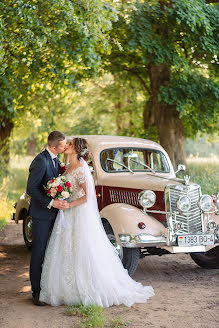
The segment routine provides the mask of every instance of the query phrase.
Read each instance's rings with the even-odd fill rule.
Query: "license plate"
[[[210,234],[206,235],[202,234],[204,235],[190,235],[178,236],[178,245],[181,246],[187,246],[204,245],[210,245],[214,244],[214,234]]]

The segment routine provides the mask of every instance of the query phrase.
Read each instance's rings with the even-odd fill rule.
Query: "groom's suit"
[[[49,236],[56,218],[58,211],[59,210],[52,207],[49,210],[48,206],[53,198],[47,196],[44,188],[49,180],[57,176],[61,173],[60,166],[60,162],[58,165],[58,171],[55,167],[52,159],[48,151],[44,150],[42,153],[38,154],[30,165],[29,174],[27,185],[27,194],[31,196],[31,201],[29,209],[29,214],[32,218],[32,228],[33,236],[32,253],[30,267],[30,277],[33,297],[39,295],[40,291],[40,284],[42,265]]]

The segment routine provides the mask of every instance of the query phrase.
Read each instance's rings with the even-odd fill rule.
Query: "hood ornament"
[[[185,185],[189,185],[190,176],[189,175],[185,175],[184,177]]]

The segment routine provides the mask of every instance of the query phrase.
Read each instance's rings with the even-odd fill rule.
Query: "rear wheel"
[[[127,269],[130,276],[133,275],[137,268],[139,262],[140,256],[140,252],[139,248],[131,248],[121,247],[117,242],[112,228],[108,221],[104,220],[103,221],[103,225],[106,233],[110,241],[116,249],[125,269]]]
[[[32,217],[27,215],[23,217],[23,236],[25,243],[26,247],[30,250],[32,249],[32,242],[33,238],[32,233]]]
[[[194,262],[200,266],[200,267],[210,269],[219,269],[219,246],[218,246],[214,248],[205,253],[191,253],[190,255]]]

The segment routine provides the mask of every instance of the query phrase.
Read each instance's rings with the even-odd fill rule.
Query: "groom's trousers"
[[[45,252],[48,240],[54,224],[55,220],[41,220],[37,218],[32,218],[32,232],[33,234],[32,253],[30,265],[30,278],[32,290],[32,296],[34,297],[40,293],[40,282],[41,278],[42,266],[44,260]]]

